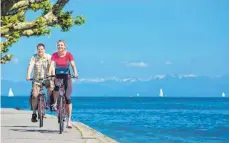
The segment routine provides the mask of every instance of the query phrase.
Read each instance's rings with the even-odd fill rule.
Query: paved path
[[[31,111],[19,110],[8,108],[0,108],[1,112],[1,143],[57,143],[116,143],[118,142],[98,132],[86,125],[82,123],[78,122],[74,122],[73,124],[73,128],[71,129],[65,128],[63,133],[59,135],[59,126],[57,121],[57,117],[52,115],[47,115],[47,117],[44,121],[44,127],[40,128],[39,126],[39,122],[35,123],[30,122],[32,113]]]

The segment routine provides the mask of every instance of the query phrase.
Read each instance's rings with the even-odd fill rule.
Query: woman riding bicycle
[[[55,68],[56,75],[55,82],[55,86],[53,94],[54,98],[53,110],[57,111],[57,100],[59,92],[59,88],[61,83],[61,81],[58,77],[57,73],[58,73],[57,69],[64,69],[69,71],[69,74],[68,74],[63,78],[67,81],[64,83],[68,84],[66,86],[66,100],[68,116],[68,123],[67,125],[70,129],[72,126],[71,120],[72,110],[72,105],[70,97],[71,96],[72,88],[72,82],[70,73],[69,64],[70,64],[74,73],[73,77],[77,78],[78,76],[78,75],[75,64],[74,59],[71,53],[66,51],[66,45],[65,41],[61,40],[60,39],[57,43],[58,52],[53,53],[51,59],[51,65],[49,69],[49,73],[47,74],[52,75],[50,74],[54,72],[53,71]]]

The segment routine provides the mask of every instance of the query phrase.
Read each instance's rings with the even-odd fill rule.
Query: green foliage
[[[75,20],[74,18],[74,23],[77,25],[81,25],[85,24],[86,18],[81,16],[76,16]]]
[[[51,30],[47,28],[38,28],[40,29],[35,29],[33,30],[34,34],[32,35],[40,36],[41,35],[50,34]]]
[[[44,1],[37,3],[31,4],[31,9],[34,11],[36,11],[40,9],[44,10],[43,16],[45,14],[50,10],[51,10],[52,7],[49,0],[44,0]]]
[[[45,25],[46,23],[45,17],[44,19],[41,15],[39,18],[38,16],[38,19],[36,21],[36,25],[37,27],[41,27]]]
[[[5,56],[1,55],[1,64],[6,64],[7,62],[12,60],[13,55],[11,54],[6,54],[8,55],[3,55]]]
[[[10,23],[15,23],[19,20],[17,18],[19,17],[16,15],[12,15],[14,16],[2,16],[1,19],[1,23],[3,26],[6,25]]]
[[[74,25],[80,25],[84,24],[86,19],[82,16],[78,16],[74,18],[72,16],[72,11],[65,12],[63,11],[62,10],[64,6],[68,1],[69,0],[58,0],[58,4],[55,4],[55,6],[52,6],[50,2],[52,0],[42,0],[44,1],[34,3],[17,8],[16,9],[15,7],[13,11],[4,11],[5,15],[1,16],[1,37],[7,38],[6,39],[6,41],[0,43],[1,53],[1,64],[5,64],[6,63],[12,59],[13,55],[9,54],[8,55],[9,49],[9,47],[11,47],[13,43],[17,42],[22,36],[30,37],[31,36],[39,36],[46,35],[51,33],[51,31],[50,27],[61,27],[62,31],[66,32],[67,31]],[[43,12],[35,21],[27,22],[25,18],[25,12],[29,9],[30,9],[34,11],[40,10],[44,11]],[[17,3],[17,0],[12,2]]]
[[[11,23],[11,24],[20,22],[24,22],[25,20],[24,11],[20,10],[22,11],[20,11],[17,13],[13,15],[9,16],[1,16],[1,25],[3,26],[7,25]]]
[[[68,31],[71,26],[72,28],[73,23],[73,19],[71,15],[72,14],[72,10],[71,12],[60,12],[60,14],[58,18],[58,23],[62,29],[62,31],[66,32],[67,31]]]
[[[23,22],[25,21],[25,16],[22,16],[18,18],[18,21]]]

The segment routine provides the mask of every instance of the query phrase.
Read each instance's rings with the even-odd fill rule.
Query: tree
[[[20,37],[27,36],[25,37],[36,36],[40,36],[52,33],[50,27],[59,27],[65,32],[69,30],[73,25],[81,25],[85,23],[85,18],[81,16],[72,17],[72,11],[63,12],[63,8],[70,0],[59,0],[53,5],[51,4],[51,0],[1,0],[1,15],[2,13],[1,20],[1,37],[5,41],[0,43],[1,53],[1,65],[11,61],[13,55],[8,54],[9,48],[12,44],[18,41]],[[28,10],[32,10],[34,11],[41,10],[43,11],[42,15],[37,18],[36,20],[32,21],[26,21],[25,16],[25,12]]]

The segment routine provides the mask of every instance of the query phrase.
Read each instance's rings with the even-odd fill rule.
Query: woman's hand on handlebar
[[[75,74],[70,77],[72,78],[77,78],[78,80],[78,74]]]

